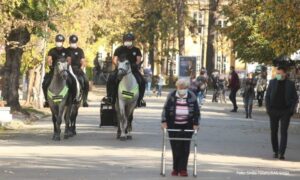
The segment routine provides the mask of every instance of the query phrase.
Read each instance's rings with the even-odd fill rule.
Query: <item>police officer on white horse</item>
[[[143,77],[140,71],[139,72],[139,67],[141,63],[142,56],[141,52],[139,48],[135,47],[133,43],[135,39],[134,35],[130,33],[123,35],[123,42],[124,44],[116,49],[114,53],[113,62],[113,63],[116,67],[121,56],[125,56],[127,60],[129,60],[131,64],[132,72],[136,79],[139,85],[139,96],[137,106],[140,107],[146,106],[146,104],[143,100],[144,95],[145,91],[145,82]],[[109,76],[108,81],[106,86],[107,90],[107,97],[103,97],[103,101],[110,104],[115,104],[117,95],[118,85],[119,82],[117,78],[117,67],[116,70]]]

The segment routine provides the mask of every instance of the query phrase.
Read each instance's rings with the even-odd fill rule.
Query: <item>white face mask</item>
[[[56,42],[56,47],[60,48],[61,47],[63,46],[63,43],[61,42]]]
[[[129,47],[133,45],[133,42],[131,41],[125,41],[124,44],[125,46]]]
[[[75,43],[71,43],[70,46],[72,48],[77,48],[77,44]]]
[[[186,89],[179,89],[181,90],[177,90],[178,94],[181,96],[185,96],[186,95],[188,90]]]

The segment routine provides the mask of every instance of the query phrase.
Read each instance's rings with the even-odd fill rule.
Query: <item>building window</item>
[[[201,11],[194,11],[193,13],[192,11],[192,16],[198,27],[198,33],[202,33],[202,27],[204,23],[203,17],[204,19],[204,17]]]
[[[228,22],[223,19],[219,20],[218,20],[216,25],[220,27],[220,28],[224,28],[227,24]]]

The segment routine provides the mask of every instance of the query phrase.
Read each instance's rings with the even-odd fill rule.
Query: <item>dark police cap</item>
[[[59,34],[55,37],[55,41],[58,42],[64,42],[65,41],[65,37],[61,34]]]

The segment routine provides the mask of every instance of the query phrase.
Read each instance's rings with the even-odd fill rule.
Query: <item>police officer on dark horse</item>
[[[142,55],[140,49],[134,46],[133,43],[135,39],[133,34],[129,33],[123,36],[123,42],[124,44],[116,49],[114,53],[113,62],[113,63],[116,67],[121,56],[125,56],[127,60],[129,60],[131,64],[132,72],[136,79],[139,85],[139,96],[137,105],[138,107],[142,107],[146,106],[146,104],[143,99],[145,91],[145,82],[143,77],[140,71],[139,72],[139,67],[141,63]],[[117,96],[118,89],[118,85],[119,81],[117,77],[118,69],[117,71],[117,67],[114,72],[109,76],[108,81],[106,86],[107,90],[107,97],[103,97],[103,101],[110,104],[115,104]]]
[[[81,86],[83,92],[82,93],[83,107],[88,107],[87,98],[88,98],[89,86],[89,81],[86,75],[83,70],[83,69],[85,66],[85,55],[83,50],[77,46],[78,41],[78,37],[75,35],[71,35],[69,38],[70,47],[67,48],[68,56],[68,61],[69,63],[72,67],[72,69],[78,80]]]
[[[55,42],[56,47],[52,48],[48,53],[47,62],[50,69],[50,71],[49,72],[45,74],[42,86],[45,99],[44,107],[49,107],[48,99],[47,94],[47,90],[51,82],[54,72],[54,68],[57,63],[58,59],[63,58],[67,58],[68,54],[67,49],[66,50],[63,46],[63,44],[65,40],[64,36],[60,34],[58,34],[55,38]]]

